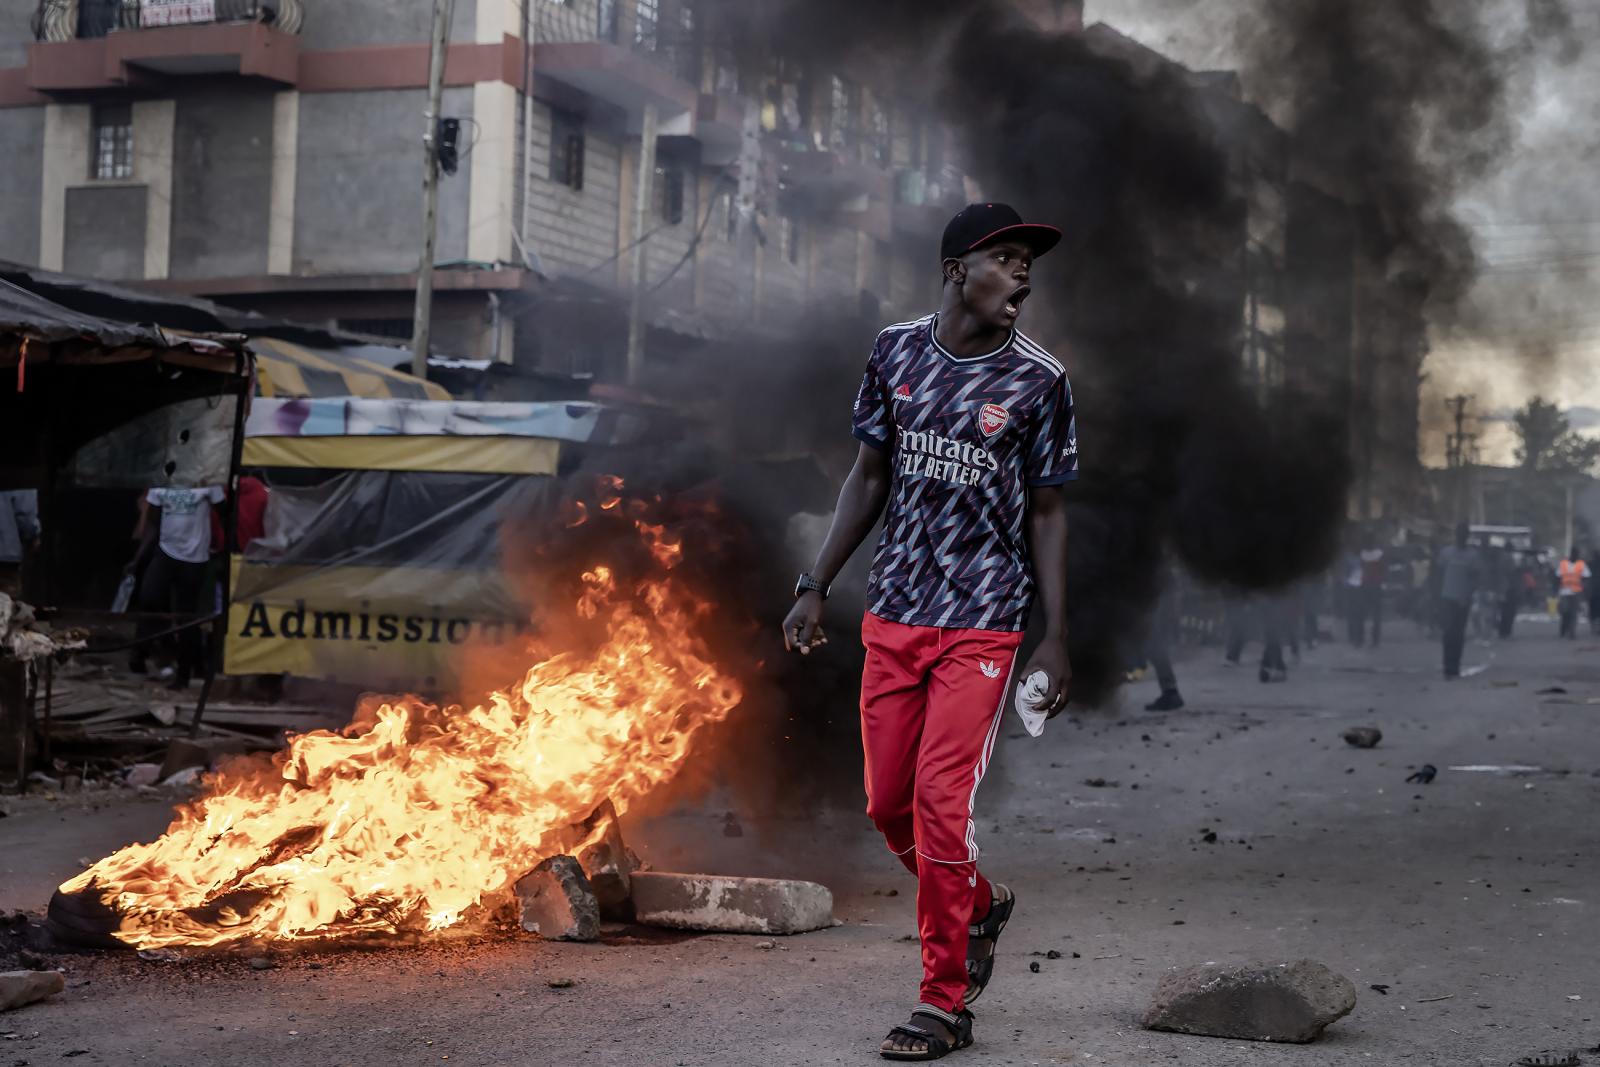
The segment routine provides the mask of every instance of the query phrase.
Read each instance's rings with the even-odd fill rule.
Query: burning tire
[[[57,890],[50,900],[44,927],[59,944],[80,948],[99,949],[126,949],[130,946],[115,937],[114,932],[120,928],[120,920],[116,911],[106,902],[98,891],[92,890],[68,893]]]

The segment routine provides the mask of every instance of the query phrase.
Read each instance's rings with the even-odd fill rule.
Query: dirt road
[[[1166,716],[1135,710],[1153,695],[1149,682],[1131,687],[1123,714],[1056,722],[1035,742],[1009,721],[998,764],[979,797],[986,871],[1017,888],[1021,906],[1003,941],[997,976],[978,1012],[978,1045],[951,1060],[958,1064],[1502,1065],[1529,1051],[1600,1043],[1600,920],[1600,702],[1600,646],[1557,642],[1549,625],[1523,625],[1516,641],[1468,650],[1484,672],[1448,685],[1438,677],[1438,649],[1403,631],[1377,652],[1333,646],[1310,652],[1284,685],[1260,685],[1250,669],[1223,669],[1211,654],[1179,665],[1190,708]],[[912,885],[853,812],[770,827],[747,815],[745,837],[723,836],[724,807],[679,814],[633,836],[656,865],[815,878],[835,888],[840,927],[761,948],[758,938],[621,936],[599,945],[546,944],[532,939],[281,959],[275,970],[253,971],[243,959],[167,964],[119,958],[62,957],[70,988],[54,1001],[0,1016],[0,1064],[407,1065],[411,1064],[871,1064],[876,1042],[915,1000]],[[1357,984],[1358,1008],[1314,1047],[1267,1046],[1143,1032],[1135,1021],[1164,969],[1203,961],[1304,956],[1323,960]],[[0,908],[38,910],[80,859],[159,831],[166,812],[150,801],[90,813],[64,804],[0,799]],[[1355,723],[1381,726],[1385,741],[1372,752],[1347,748],[1338,734]],[[1440,768],[1433,785],[1406,785],[1409,769],[1427,762]],[[1540,768],[1517,774],[1455,767],[1500,765]],[[760,843],[792,841],[780,860]]]

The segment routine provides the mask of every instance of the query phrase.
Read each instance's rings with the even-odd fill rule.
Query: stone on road
[[[1302,960],[1291,963],[1267,964],[1204,964],[1168,974],[1159,984],[1143,1023],[1147,1028],[1199,1035],[1261,1041],[1307,1043],[1316,1039],[1327,1026],[1351,1012],[1357,1002],[1353,983],[1318,962]]]
[[[61,992],[65,987],[65,977],[58,971],[25,971],[0,972],[0,1011],[10,1010],[30,1004]]]
[[[598,939],[600,920],[598,902],[583,869],[572,856],[556,856],[544,861],[514,885],[520,909],[520,921],[523,929],[550,940],[593,941]]]
[[[1342,738],[1351,746],[1362,749],[1370,749],[1376,747],[1382,739],[1382,732],[1377,727],[1351,727],[1342,734]]]
[[[716,876],[640,871],[632,875],[633,902],[639,923],[664,927],[723,932],[762,934],[794,934],[833,926],[833,898],[830,890],[816,883],[791,880]]]

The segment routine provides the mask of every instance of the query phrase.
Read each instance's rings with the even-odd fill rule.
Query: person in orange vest
[[[1578,548],[1574,545],[1568,559],[1560,561],[1557,568],[1560,633],[1561,638],[1575,639],[1579,612],[1586,599],[1586,592],[1591,573]]]

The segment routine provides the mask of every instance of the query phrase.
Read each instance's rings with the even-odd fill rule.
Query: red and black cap
[[[945,229],[941,245],[941,259],[958,258],[977,249],[1001,240],[1017,241],[1028,246],[1036,257],[1042,256],[1055,247],[1063,235],[1058,228],[1049,225],[1025,223],[1018,212],[1009,205],[996,203],[979,203],[968,205],[955,215]]]

